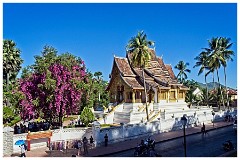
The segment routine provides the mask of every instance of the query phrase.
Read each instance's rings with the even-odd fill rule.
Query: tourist
[[[33,126],[31,122],[29,122],[28,125],[28,131],[32,132],[33,130],[32,131],[33,127]]]
[[[19,125],[15,124],[14,129],[14,134],[17,134],[18,132],[18,126]]]
[[[201,129],[202,134],[206,134],[205,126],[204,122],[203,125]]]
[[[90,140],[90,145],[92,149],[93,147],[93,141],[94,143],[93,138],[91,135]]]
[[[79,140],[77,144],[78,150],[78,157],[81,153],[81,151],[82,145],[83,145],[81,140]]]
[[[26,148],[25,144],[23,144],[19,146],[21,150],[21,154],[20,157],[26,157],[25,151],[26,153]]]
[[[21,124],[20,122],[20,129],[21,133],[25,133],[23,126],[22,122]]]
[[[105,141],[105,147],[107,147],[108,143],[108,137],[107,132],[104,137]]]
[[[83,143],[84,155],[87,155],[88,153],[88,141],[86,137],[83,138]]]

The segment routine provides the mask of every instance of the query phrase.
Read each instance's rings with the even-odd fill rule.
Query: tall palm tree
[[[220,92],[222,99],[222,103],[224,107],[224,101],[221,87],[219,77],[219,71],[218,73],[220,66],[221,68],[221,64],[224,60],[224,58],[222,54],[221,55],[219,39],[221,38],[216,37],[215,39],[214,37],[209,41],[208,42],[209,46],[210,54],[208,59],[209,63],[208,62],[210,70],[212,71],[216,70],[218,82],[219,84]]]
[[[190,69],[187,69],[187,67],[189,64],[187,61],[186,65],[183,61],[179,61],[178,63],[174,68],[179,70],[179,72],[177,76],[178,80],[180,77],[180,82],[183,83],[188,77],[186,73],[186,72],[191,73]]]
[[[143,79],[145,96],[146,104],[146,109],[147,121],[149,121],[148,109],[147,104],[147,95],[145,79],[144,72],[145,67],[147,66],[149,61],[151,58],[151,54],[149,50],[150,45],[151,46],[154,46],[154,42],[150,40],[147,40],[147,35],[143,32],[145,31],[141,31],[135,36],[131,38],[126,47],[126,49],[130,51],[133,55],[131,60],[132,66],[136,67],[140,67],[142,69],[142,73]]]
[[[15,80],[16,77],[21,68],[21,63],[22,65],[23,61],[20,56],[20,51],[17,47],[16,49],[16,44],[14,41],[10,40],[4,40],[3,45],[3,78],[5,82],[7,87],[7,90],[8,92],[9,82]]]
[[[233,43],[230,43],[231,39],[230,38],[222,37],[221,36],[219,43],[220,47],[220,51],[221,51],[223,57],[223,61],[221,61],[221,63],[224,69],[224,73],[225,85],[227,103],[227,107],[229,107],[228,93],[227,88],[226,82],[227,80],[226,72],[227,62],[228,60],[233,61],[232,56],[234,56],[234,52],[231,50],[228,49],[232,46]]]
[[[16,80],[17,75],[21,68],[21,63],[22,65],[23,61],[20,56],[20,51],[17,47],[16,49],[16,44],[14,41],[10,40],[4,40],[3,43],[3,78],[4,82],[6,85],[6,89],[7,93],[9,90],[9,86],[10,82],[12,82]],[[9,98],[6,97],[7,106],[9,107],[10,105]]]
[[[208,100],[208,89],[207,82],[206,78],[207,78],[206,70],[208,69],[208,58],[209,52],[203,51],[198,55],[198,56],[193,59],[197,60],[196,65],[195,63],[194,68],[197,67],[201,66],[200,67],[199,72],[198,71],[198,76],[202,73],[204,72],[205,83],[206,85],[207,100]],[[207,102],[207,107],[209,103],[208,102],[208,101]]]

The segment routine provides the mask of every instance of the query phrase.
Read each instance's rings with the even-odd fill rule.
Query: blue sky
[[[163,56],[164,63],[171,64],[173,68],[180,60],[190,63],[191,73],[187,75],[189,79],[193,79],[200,82],[204,82],[204,75],[197,76],[198,68],[193,68],[195,63],[194,58],[201,52],[203,47],[208,47],[207,40],[213,37],[230,37],[235,45],[231,48],[235,53],[234,61],[228,63],[227,70],[227,85],[233,88],[237,88],[237,3],[228,4],[224,3],[220,4],[214,3],[189,4],[183,3],[180,4],[174,3],[169,4],[165,3],[149,4],[145,3],[139,4],[106,4],[61,3],[63,4],[37,3],[33,4],[23,3],[16,4],[12,3],[3,3],[3,39],[13,39],[17,43],[17,47],[22,51],[21,56],[24,60],[23,67],[34,63],[34,55],[40,55],[44,45],[50,45],[56,48],[60,53],[69,52],[82,58],[85,62],[88,69],[92,72],[101,71],[105,80],[109,80],[108,76],[111,72],[113,61],[113,55],[121,57],[125,57],[125,47],[132,36],[136,35],[138,31],[144,30],[147,35],[149,40],[155,41],[156,52],[158,56]],[[220,69],[220,82],[224,85],[223,69]],[[212,80],[212,76],[208,76],[208,82]],[[175,74],[179,73],[174,69]]]

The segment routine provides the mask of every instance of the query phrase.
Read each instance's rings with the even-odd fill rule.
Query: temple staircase
[[[113,123],[119,123],[132,124],[136,123],[147,122],[146,109],[146,105],[144,104],[142,104],[133,108],[133,105],[131,104],[123,103],[122,109],[114,111]],[[182,114],[190,111],[185,102],[183,103],[178,103],[180,102],[176,103],[169,103],[158,105],[148,104],[149,114],[149,122],[155,121],[159,119],[160,118],[164,119],[169,118],[173,116],[178,116],[182,115]]]
[[[133,124],[135,123],[146,122],[146,106],[145,104],[141,105],[138,106],[136,110],[133,109],[133,105],[125,104],[123,106],[123,110],[121,111],[116,111],[114,112],[114,116],[113,123],[128,123]],[[152,115],[154,114],[154,111],[151,112],[151,114],[149,110],[149,114]]]
[[[130,121],[130,116],[133,109],[133,106],[129,105],[123,105],[123,110],[121,111],[116,111],[114,112],[114,116],[113,123],[129,123]]]

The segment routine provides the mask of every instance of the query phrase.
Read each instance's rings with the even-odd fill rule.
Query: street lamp
[[[216,112],[212,111],[213,118],[212,122],[213,124],[213,129],[214,127],[214,117],[215,113]]]
[[[184,131],[184,149],[185,157],[187,157],[186,150],[186,140],[185,127],[187,123],[187,117],[186,119],[185,114],[182,118],[181,116],[181,122],[184,128],[183,133]]]

